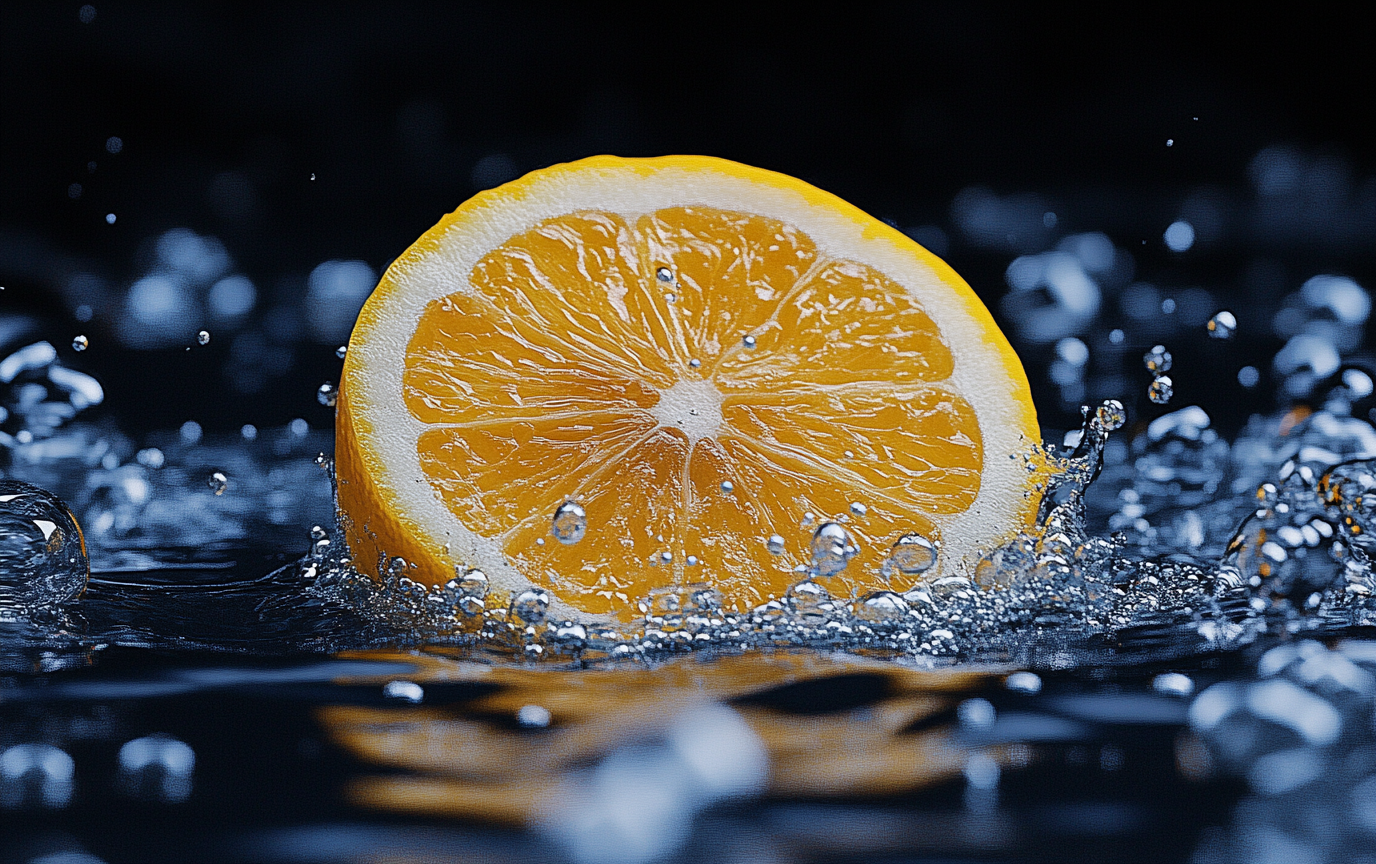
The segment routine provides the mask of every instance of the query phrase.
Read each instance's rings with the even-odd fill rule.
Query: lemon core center
[[[660,391],[660,402],[650,409],[660,425],[676,427],[684,432],[692,442],[708,437],[716,437],[723,421],[721,408],[723,396],[709,380],[685,380],[676,383],[666,390]]]

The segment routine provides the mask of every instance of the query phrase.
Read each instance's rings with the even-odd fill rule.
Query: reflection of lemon
[[[916,531],[939,543],[939,564],[928,574],[968,572],[981,553],[1028,522],[1034,505],[1021,455],[1040,437],[1022,365],[976,296],[947,265],[898,232],[825,192],[788,177],[708,157],[595,158],[546,169],[475,197],[430,230],[391,266],[358,318],[346,359],[336,424],[339,497],[356,563],[367,573],[385,556],[402,557],[415,580],[441,585],[464,567],[478,567],[504,592],[544,586],[571,612],[622,612],[655,586],[710,581],[737,608],[784,591],[810,559],[811,530],[824,520],[843,520],[860,552],[831,584],[834,593],[890,585],[880,566],[897,537]],[[562,542],[551,533],[551,518],[566,500],[586,512],[586,533],[575,543]]]

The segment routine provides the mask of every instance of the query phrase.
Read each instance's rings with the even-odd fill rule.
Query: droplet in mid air
[[[203,346],[210,344],[211,339],[211,335],[209,331],[205,330],[200,330],[197,334],[197,343]]]
[[[1105,431],[1115,431],[1121,428],[1126,424],[1127,416],[1125,409],[1121,401],[1110,399],[1104,401],[1096,410],[1096,420],[1099,426]]]
[[[344,359],[347,353],[347,345],[340,345],[335,351],[335,356],[340,359]]]
[[[1148,391],[1148,397],[1153,403],[1160,404],[1167,404],[1173,396],[1173,382],[1169,376],[1161,375],[1155,378],[1149,386]]]
[[[841,524],[834,522],[823,522],[814,533],[811,544],[813,572],[821,576],[832,576],[844,570],[850,561],[859,552],[849,532]]]
[[[89,563],[81,530],[65,504],[57,497],[36,486],[16,480],[0,480],[0,620],[10,610],[29,612],[52,607],[76,597],[84,590],[89,576]]]
[[[552,533],[559,542],[566,545],[573,545],[580,541],[586,534],[587,522],[585,510],[582,506],[572,501],[566,501],[556,509],[552,522]]]
[[[1170,371],[1172,364],[1172,355],[1161,345],[1157,345],[1144,355],[1144,365],[1148,371],[1158,375]]]
[[[908,533],[899,538],[894,544],[883,566],[885,575],[889,575],[895,570],[906,575],[917,575],[929,569],[937,562],[937,552],[933,543],[921,534],[915,533]]]
[[[72,349],[79,352],[85,351],[89,345],[89,339],[84,335],[76,335],[72,341]]]
[[[331,382],[328,381],[321,384],[317,390],[317,401],[322,405],[329,407],[335,407],[337,403],[338,393],[336,386]]]
[[[1210,336],[1217,339],[1230,339],[1237,329],[1237,318],[1229,311],[1223,310],[1214,315],[1207,323],[1206,327]]]
[[[228,486],[228,478],[222,471],[215,471],[207,478],[207,485],[216,496],[222,495],[226,490]]]

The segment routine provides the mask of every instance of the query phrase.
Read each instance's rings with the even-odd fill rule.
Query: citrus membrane
[[[338,401],[336,453],[339,503],[356,568],[438,586],[477,568],[499,593],[544,588],[567,615],[622,614],[655,587],[707,581],[736,609],[779,594],[805,574],[829,577],[833,595],[971,572],[982,554],[1030,523],[1037,504],[1025,458],[1040,436],[1022,365],[978,298],[945,263],[896,230],[821,190],[783,175],[707,157],[593,158],[542,170],[474,197],[431,229],[391,265],[359,316],[346,356]],[[919,546],[935,552],[918,566],[902,566]]]

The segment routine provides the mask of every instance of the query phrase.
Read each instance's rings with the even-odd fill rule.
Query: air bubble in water
[[[84,335],[76,335],[72,341],[72,349],[79,352],[85,351],[89,345],[89,339]]]
[[[566,501],[557,508],[552,520],[552,532],[555,538],[563,544],[568,545],[576,544],[585,536],[587,525],[586,513],[582,506],[572,501]]]
[[[811,541],[812,561],[812,570],[819,576],[832,576],[844,570],[852,558],[858,554],[858,549],[849,533],[841,524],[834,522],[823,522],[816,530]]]
[[[782,554],[785,548],[785,540],[781,535],[775,534],[771,534],[766,542],[767,550],[774,555],[778,555]]]
[[[1154,374],[1160,374],[1169,371],[1172,366],[1172,355],[1161,345],[1155,345],[1143,358],[1146,369]]]
[[[656,271],[656,276],[659,281],[667,283],[673,281],[673,275],[671,270],[666,267],[659,267]]]
[[[1104,401],[1096,410],[1096,419],[1101,428],[1106,431],[1115,431],[1121,428],[1126,424],[1127,416],[1126,411],[1122,403],[1117,400],[1110,399]]]
[[[752,335],[747,335],[742,338],[743,346],[748,349],[752,349],[756,347],[757,343],[756,337]]]
[[[1237,320],[1231,311],[1223,310],[1214,315],[1207,323],[1206,327],[1211,337],[1218,339],[1228,339],[1232,337],[1237,327]]]
[[[850,511],[853,515],[860,516],[865,516],[867,513],[867,509],[866,505],[860,502],[852,502],[849,506]]]
[[[1148,397],[1153,403],[1160,404],[1167,404],[1173,396],[1173,382],[1169,376],[1161,375],[1155,378],[1149,386],[1148,391]]]
[[[545,621],[550,601],[549,593],[539,589],[530,589],[520,593],[512,600],[509,611],[511,617],[520,623],[526,625],[538,625]]]
[[[81,531],[65,504],[46,490],[20,481],[0,480],[0,618],[4,609],[17,607],[30,611],[55,606],[80,594],[86,585],[89,574],[89,563]]]
[[[338,393],[336,386],[332,382],[326,381],[319,386],[316,393],[317,401],[322,405],[329,407],[335,407],[337,403]]]
[[[207,478],[207,485],[216,496],[222,495],[226,490],[228,485],[228,478],[223,472],[215,471]]]
[[[197,334],[197,343],[203,346],[208,345],[211,340],[211,334],[206,330],[200,330]]]
[[[344,359],[347,353],[347,345],[340,345],[335,351],[336,357],[340,359]]]
[[[721,491],[725,494],[732,494],[734,491],[734,484],[730,481],[723,481],[720,485]]]
[[[908,533],[899,538],[894,544],[883,566],[886,574],[894,570],[907,575],[919,574],[929,569],[936,563],[937,553],[934,545],[930,540],[918,533]]]

